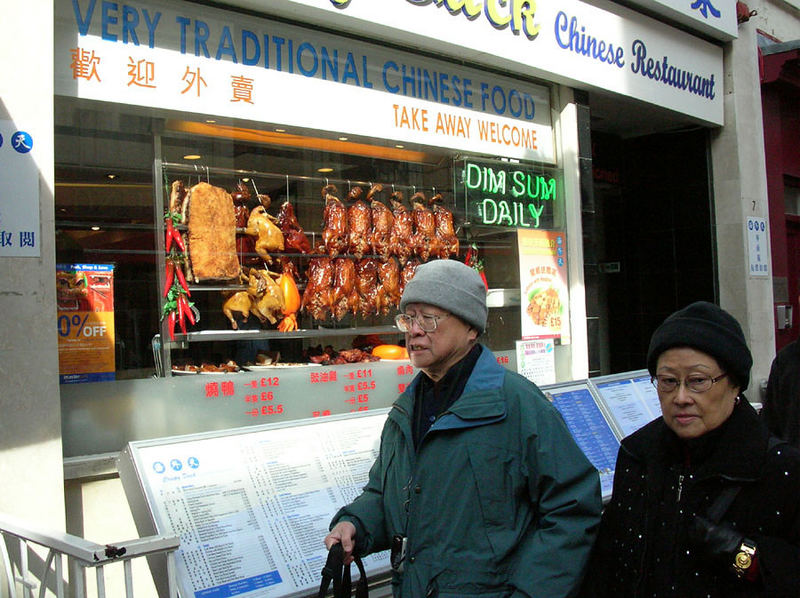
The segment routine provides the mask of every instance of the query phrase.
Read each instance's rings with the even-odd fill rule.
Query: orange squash
[[[372,354],[383,359],[391,360],[410,359],[406,348],[398,345],[383,344],[373,347]]]
[[[300,306],[300,296],[290,268],[284,267],[283,272],[278,280],[278,285],[281,289],[284,299],[284,306],[282,312],[284,316],[283,320],[278,324],[278,331],[287,332],[297,330],[297,326],[296,313]]]

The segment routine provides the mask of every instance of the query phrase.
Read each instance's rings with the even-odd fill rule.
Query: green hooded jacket
[[[380,450],[361,495],[335,515],[331,527],[341,520],[349,520],[356,526],[356,553],[363,555],[388,549],[395,534],[407,536],[407,551],[402,573],[393,573],[393,596],[405,598],[437,597],[566,597],[576,593],[596,534],[602,508],[598,473],[575,443],[561,416],[532,382],[498,365],[494,356],[485,346],[459,398],[433,424],[415,452],[411,428],[415,391],[421,372],[393,404],[382,432]]]

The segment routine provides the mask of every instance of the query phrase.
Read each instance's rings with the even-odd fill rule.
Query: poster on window
[[[517,229],[519,256],[521,303],[521,332],[522,340],[559,339],[561,344],[569,344],[569,324],[566,255],[566,236],[564,232],[527,229]]]
[[[113,264],[59,264],[56,268],[57,302],[57,315],[60,380],[62,384],[115,380],[115,336],[114,321]]]

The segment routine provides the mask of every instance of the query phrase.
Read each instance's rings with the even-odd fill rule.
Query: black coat
[[[762,411],[762,416],[773,434],[800,448],[800,341],[794,341],[782,349],[773,361],[768,381],[767,389]]]
[[[683,443],[659,418],[623,440],[617,459],[612,500],[605,510],[584,586],[582,596],[633,597],[671,596],[676,598],[761,596],[773,598],[800,596],[800,451],[784,443],[768,448],[768,432],[752,406],[744,398],[724,425],[698,439]],[[704,515],[724,487],[738,483],[743,487],[722,519],[756,542],[761,576],[756,583],[739,580],[727,565],[706,563],[689,542],[687,532],[695,514]]]

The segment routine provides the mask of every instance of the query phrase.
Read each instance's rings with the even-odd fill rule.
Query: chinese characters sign
[[[563,197],[560,172],[553,169],[535,169],[531,166],[501,162],[464,162],[461,168],[459,185],[465,196],[468,219],[475,224],[513,228],[550,229],[554,227],[555,215],[563,203]]]
[[[563,345],[569,342],[569,308],[567,287],[566,235],[562,232],[525,229],[518,229],[517,233],[518,239],[521,300],[521,335],[523,340],[559,339]]]
[[[39,257],[41,253],[39,234],[39,172],[31,152],[34,144],[34,136],[11,121],[0,120],[0,257]]]
[[[92,0],[57,1],[56,6],[55,88],[57,94],[97,100],[341,132],[553,163],[555,159],[548,88],[429,59],[314,31],[187,3],[153,0],[120,5]]]
[[[58,318],[58,339],[60,380],[61,384],[115,380],[115,343],[113,277],[113,266],[105,264],[58,264],[56,270]]]

